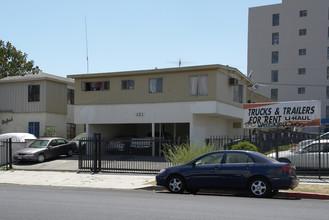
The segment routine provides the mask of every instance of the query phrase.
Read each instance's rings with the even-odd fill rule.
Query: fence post
[[[318,154],[319,158],[319,179],[321,179],[321,136],[320,138],[321,131],[321,127],[319,127],[319,131],[318,140],[319,138],[318,143],[318,147],[319,153],[318,151],[319,156]]]
[[[93,154],[94,158],[93,169],[93,173],[97,173],[98,171],[98,145],[99,141],[98,139],[100,135],[99,133],[94,133],[94,156]]]
[[[12,169],[13,168],[12,163],[12,138],[9,138],[9,169]]]

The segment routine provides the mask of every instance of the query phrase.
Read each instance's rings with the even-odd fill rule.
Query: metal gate
[[[12,139],[10,138],[4,141],[0,141],[0,166],[5,166],[5,170],[12,169]]]
[[[80,170],[89,170],[93,172],[107,171],[122,172],[154,173],[158,173],[162,169],[171,166],[172,164],[166,161],[162,153],[163,149],[167,146],[174,144],[180,144],[184,141],[146,138],[134,139],[130,138],[114,139],[101,138],[100,134],[96,134],[91,138],[85,138],[79,141],[79,164],[78,166]]]

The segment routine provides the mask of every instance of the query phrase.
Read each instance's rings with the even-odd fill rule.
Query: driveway
[[[76,155],[71,156],[73,157],[69,157],[63,156],[58,158],[47,160],[46,161],[42,163],[34,162],[17,162],[13,164],[13,169],[18,170],[30,170],[51,171],[70,171],[77,172],[79,171],[78,166],[78,156]]]

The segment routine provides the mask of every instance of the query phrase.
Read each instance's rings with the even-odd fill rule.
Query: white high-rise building
[[[248,48],[248,71],[253,82],[258,83],[257,92],[278,101],[317,100],[321,100],[322,112],[322,118],[329,118],[329,0],[283,0],[281,4],[250,8],[249,13]]]

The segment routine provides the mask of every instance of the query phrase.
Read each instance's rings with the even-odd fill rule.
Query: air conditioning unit
[[[229,78],[229,85],[233,85],[231,86],[235,85],[238,85],[238,79],[234,78],[230,77],[232,78]]]

